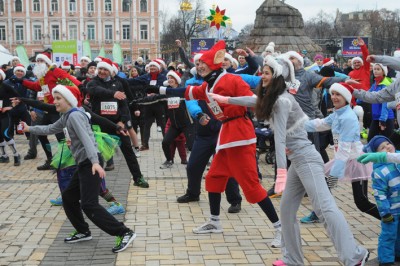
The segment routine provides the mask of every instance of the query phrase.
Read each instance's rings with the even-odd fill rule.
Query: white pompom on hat
[[[78,88],[73,86],[70,86],[58,85],[53,88],[52,92],[53,98],[55,93],[59,93],[60,94],[69,102],[72,107],[77,107],[78,105],[78,100],[80,97],[80,92]]]
[[[23,66],[25,65],[19,64],[15,67],[14,67],[13,71],[14,75],[16,71],[19,70],[23,71],[25,75],[26,73],[26,68]]]
[[[286,54],[288,58],[293,57],[294,57],[300,61],[302,67],[303,65],[304,67],[304,60],[303,58],[298,52],[294,51],[289,51],[284,54]]]
[[[0,77],[1,75],[3,82],[5,80],[6,76],[3,70],[1,68],[0,70]]]
[[[265,49],[266,52],[274,53],[275,42],[274,44],[274,42],[270,42],[270,44],[269,42]]]
[[[43,60],[43,62],[44,60],[46,64],[50,66],[51,64],[52,66],[52,62],[47,55],[43,54],[38,54],[36,57],[36,61],[39,59]]]
[[[380,66],[384,73],[384,76],[387,76],[388,72],[388,67],[383,65],[384,64],[379,63],[375,63],[375,64],[372,65],[374,66],[376,65]]]

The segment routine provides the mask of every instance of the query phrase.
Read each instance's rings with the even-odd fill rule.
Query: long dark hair
[[[271,118],[273,106],[278,98],[286,89],[286,85],[283,77],[281,75],[277,77],[272,79],[270,83],[267,87],[262,87],[262,79],[257,87],[257,97],[258,97],[255,108],[255,112],[257,119],[262,120],[268,120]],[[268,66],[272,74],[274,73],[274,69]],[[265,65],[263,68],[264,69]]]

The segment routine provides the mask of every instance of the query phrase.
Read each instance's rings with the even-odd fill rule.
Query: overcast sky
[[[373,0],[326,0],[322,1],[308,0],[286,0],[286,3],[298,9],[302,13],[304,21],[316,16],[316,15],[321,9],[325,12],[330,14],[335,17],[337,7],[342,12],[360,11],[367,9],[386,8],[393,11],[396,8],[400,8],[400,0],[385,0],[381,1]],[[208,11],[215,2],[221,9],[226,9],[226,15],[232,18],[233,28],[239,32],[246,24],[254,23],[255,17],[255,13],[258,8],[265,0],[203,0],[205,7]],[[170,14],[175,14],[179,8],[179,0],[160,0],[160,10],[168,12]]]

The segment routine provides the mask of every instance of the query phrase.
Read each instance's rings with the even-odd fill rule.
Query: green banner
[[[76,40],[71,40],[69,41],[53,41],[52,43],[52,47],[53,53],[75,54],[76,54],[78,50],[78,49]]]
[[[99,56],[104,57],[106,57],[105,51],[104,47],[101,47],[99,54]]]
[[[123,55],[121,47],[119,43],[114,43],[114,44],[112,52],[113,56],[113,61],[121,65],[123,64]]]
[[[29,63],[29,58],[26,51],[25,47],[23,45],[19,45],[16,47],[16,51],[21,63],[26,67],[28,67],[30,62]]]
[[[89,40],[85,40],[83,43],[83,56],[86,56],[90,58],[91,60],[92,58],[91,49],[90,45],[90,41]]]

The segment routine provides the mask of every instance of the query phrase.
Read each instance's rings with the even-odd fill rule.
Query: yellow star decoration
[[[218,31],[221,26],[226,27],[226,21],[229,20],[229,17],[225,16],[225,8],[224,10],[220,10],[218,6],[217,6],[215,10],[211,9],[210,10],[210,14],[212,14],[208,17],[207,18],[211,23],[210,22],[210,27],[211,27],[215,26],[217,29]]]

